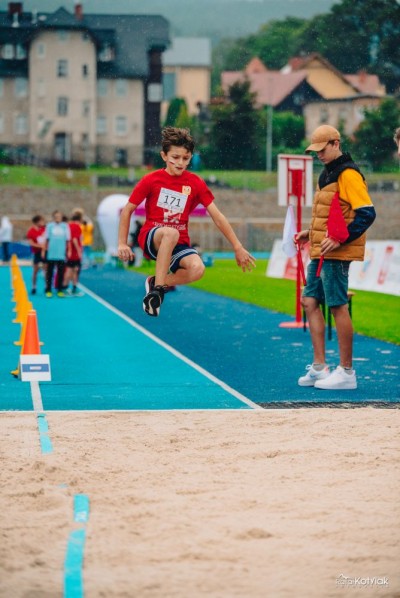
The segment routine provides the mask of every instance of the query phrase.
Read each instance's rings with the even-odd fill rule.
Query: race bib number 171
[[[187,202],[188,196],[182,193],[175,191],[170,190],[166,188],[161,188],[157,203],[157,206],[174,213],[183,213]]]

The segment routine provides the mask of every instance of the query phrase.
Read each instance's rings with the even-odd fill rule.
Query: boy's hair
[[[393,138],[396,144],[399,144],[400,140],[400,127],[395,130],[394,136]]]
[[[45,219],[44,218],[43,216],[38,214],[38,215],[33,216],[32,221],[32,223],[36,225],[37,224],[41,221]]]
[[[162,130],[162,149],[164,153],[168,152],[172,146],[183,147],[189,152],[193,153],[195,145],[195,142],[188,129],[179,128],[175,127],[167,127]]]
[[[79,212],[73,212],[71,216],[71,221],[77,222],[81,222],[82,220],[82,214]]]

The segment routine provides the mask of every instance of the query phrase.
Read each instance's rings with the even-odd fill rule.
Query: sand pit
[[[35,413],[1,413],[1,422],[0,597],[5,598],[51,598],[63,595],[64,557],[69,533],[79,525],[73,522],[73,496],[84,492],[91,500],[83,567],[85,597],[195,598],[204,596],[222,598],[400,596],[400,487],[399,438],[400,410],[363,408],[353,409],[318,408],[293,410],[96,413],[47,412],[53,454],[41,455]]]

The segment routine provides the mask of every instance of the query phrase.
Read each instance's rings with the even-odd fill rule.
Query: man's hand
[[[251,271],[256,265],[256,260],[242,245],[235,250],[235,255],[236,261],[238,266],[241,267],[244,273],[246,270]]]
[[[327,237],[321,242],[320,249],[321,251],[321,255],[325,255],[330,252],[339,247],[340,243],[331,238]]]
[[[134,259],[134,255],[129,245],[122,243],[121,242],[118,246],[118,256],[120,260],[127,261],[132,260]]]

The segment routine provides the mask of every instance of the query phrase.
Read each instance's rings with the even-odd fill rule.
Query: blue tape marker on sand
[[[37,418],[41,448],[43,454],[47,454],[53,452],[53,447],[50,439],[48,435],[49,430],[47,421],[45,413],[38,413]]]
[[[85,527],[72,531],[69,536],[64,566],[64,598],[83,598],[83,585],[82,570],[86,532]],[[85,524],[88,520],[89,514],[89,498],[85,495],[74,495],[74,521]]]

